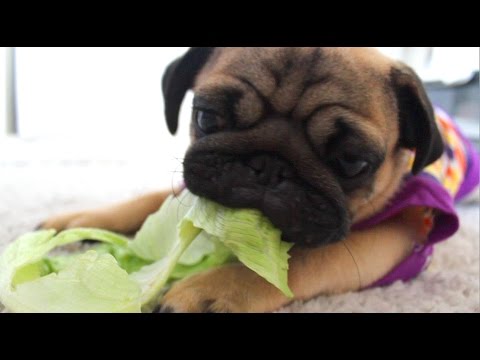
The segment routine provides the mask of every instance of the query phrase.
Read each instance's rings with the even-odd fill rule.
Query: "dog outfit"
[[[416,245],[411,255],[404,260],[389,273],[369,287],[382,286],[390,284],[398,280],[406,281],[415,277],[428,267],[433,251],[433,245],[450,237],[459,229],[459,219],[454,204],[462,199],[479,185],[479,154],[470,141],[464,137],[451,117],[439,108],[435,108],[436,121],[445,144],[445,150],[441,158],[416,175],[407,175],[402,186],[395,196],[381,212],[366,220],[353,226],[353,230],[359,230],[371,227],[392,217],[410,207],[419,206],[425,208],[424,226],[428,235],[426,243]],[[412,151],[412,166],[414,157]]]

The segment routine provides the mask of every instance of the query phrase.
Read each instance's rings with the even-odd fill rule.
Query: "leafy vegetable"
[[[20,312],[130,312],[149,311],[171,282],[237,259],[281,290],[287,296],[293,295],[288,286],[288,252],[292,245],[280,241],[280,232],[257,210],[234,210],[195,196],[185,190],[179,197],[169,197],[158,211],[150,216],[132,241],[125,237],[111,232],[95,229],[73,229],[57,233],[53,230],[41,231],[25,234],[9,245],[0,258],[0,300],[9,311]],[[49,254],[52,249],[85,239],[93,239],[102,242],[85,252],[54,256]]]
[[[166,199],[160,209],[155,213],[149,216],[141,228],[136,234],[134,239],[129,246],[132,251],[139,257],[144,259],[153,261],[161,259],[166,256],[177,240],[177,226],[178,224],[191,207],[192,197],[190,193],[184,191],[177,197],[171,196]]]
[[[240,210],[230,209],[208,200],[198,198],[180,224],[180,228],[193,225],[216,237],[237,256],[241,262],[281,290],[286,296],[293,297],[292,293],[288,286],[288,252],[293,245],[281,241],[281,232],[273,226],[269,220],[256,210]]]
[[[118,266],[116,261],[110,254],[99,254],[94,251],[88,251],[84,254],[73,257],[58,274],[53,272],[44,276],[48,262],[43,261],[43,257],[53,248],[87,238],[92,238],[118,245],[126,245],[128,240],[121,236],[101,230],[88,229],[66,230],[55,237],[55,230],[29,233],[19,238],[7,248],[0,258],[0,299],[7,309],[17,312],[140,312],[139,296],[140,292],[140,286],[130,279],[125,271]]]
[[[170,196],[166,199],[160,210],[149,216],[140,230],[136,234],[134,239],[129,245],[130,249],[140,258],[153,261],[161,259],[165,257],[178,240],[178,225],[194,204],[197,197],[192,194],[188,191],[184,191],[177,197]],[[182,255],[179,260],[179,264],[186,265],[195,265],[205,257],[215,251],[215,240],[211,236],[204,232],[194,231],[198,236],[188,249]]]

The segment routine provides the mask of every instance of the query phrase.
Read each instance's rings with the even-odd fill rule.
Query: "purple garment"
[[[451,196],[445,188],[434,178],[428,174],[424,173],[414,176],[407,177],[400,191],[384,210],[367,220],[353,226],[352,230],[360,230],[371,227],[396,215],[406,208],[414,206],[426,206],[439,211],[427,241],[425,245],[417,245],[411,255],[404,260],[385,276],[368,287],[383,286],[388,285],[398,280],[407,281],[417,276],[429,265],[429,261],[433,253],[433,244],[445,240],[454,234],[459,229],[459,219],[454,206],[455,202],[460,200],[470,193],[479,183],[479,154],[471,143],[460,134],[465,145],[468,165],[463,182],[455,197]]]

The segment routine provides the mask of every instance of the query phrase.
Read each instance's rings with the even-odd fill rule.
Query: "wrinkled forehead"
[[[389,75],[393,62],[373,49],[363,48],[293,48],[217,48],[197,78],[194,90],[198,101],[209,104],[215,110],[235,118],[238,127],[247,127],[252,125],[263,117],[271,115],[287,115],[299,121],[307,119],[320,107],[337,105],[368,118],[373,122],[380,117],[385,117],[390,110],[388,98],[392,96],[389,84]]]

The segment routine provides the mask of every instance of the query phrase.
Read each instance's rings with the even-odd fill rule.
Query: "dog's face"
[[[443,146],[433,116],[433,111],[420,82],[411,69],[383,56],[374,49],[345,48],[192,48],[185,56],[170,65],[163,80],[167,120],[171,133],[176,131],[180,105],[187,90],[192,87],[195,93],[191,128],[192,144],[184,158],[184,180],[190,191],[230,207],[260,209],[282,232],[283,240],[311,245],[326,244],[343,239],[352,224],[370,216],[382,208],[395,192],[408,169],[409,149],[417,150],[413,171],[417,172],[440,156]]]

